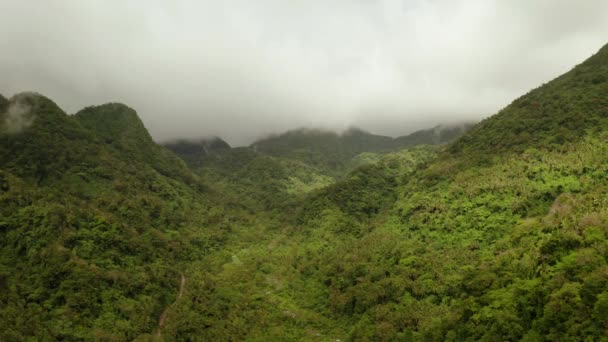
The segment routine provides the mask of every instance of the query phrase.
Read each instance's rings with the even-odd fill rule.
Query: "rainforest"
[[[25,91],[0,95],[0,341],[608,341],[608,44],[567,72],[519,96],[497,112],[480,120],[462,120],[403,130],[402,134],[377,134],[356,124],[343,130],[303,125],[261,136],[243,145],[213,134],[175,136],[158,140],[147,128],[146,114],[120,102],[89,105],[70,114],[47,94]]]

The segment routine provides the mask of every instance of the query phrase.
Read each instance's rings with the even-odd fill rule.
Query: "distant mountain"
[[[255,208],[270,209],[283,207],[291,201],[300,198],[308,193],[333,183],[334,179],[325,174],[318,169],[299,161],[262,154],[245,147],[239,147],[211,157],[205,160],[202,167],[197,170],[202,179],[214,184],[219,185],[225,190],[237,195],[244,203],[249,200],[248,207]]]
[[[205,158],[215,154],[224,152],[231,149],[230,145],[219,137],[212,137],[210,138],[205,138],[197,140],[192,140],[182,139],[163,143],[163,146],[172,151],[181,158],[188,162],[188,163],[197,165],[202,162]]]
[[[364,151],[372,152],[385,151],[390,149],[392,145],[392,138],[375,135],[357,129],[353,129],[341,134],[330,131],[311,129],[298,129],[275,136],[270,137],[254,142],[250,147],[258,152],[277,157],[293,159],[334,174],[339,173],[344,164],[351,158]]]
[[[348,164],[350,160],[359,154],[366,152],[379,153],[384,153],[418,145],[431,145],[448,143],[459,137],[473,126],[468,124],[458,126],[439,126],[433,129],[417,131],[409,135],[396,138],[373,134],[357,128],[352,128],[340,134],[334,132],[315,129],[300,129],[273,136],[254,142],[250,147],[256,151],[273,156],[297,160],[321,169],[338,176],[348,169]]]
[[[394,144],[399,147],[409,147],[419,145],[429,145],[446,144],[454,141],[471,129],[476,124],[470,123],[461,123],[463,124],[445,125],[440,125],[430,129],[420,130],[408,135],[398,137],[394,139]]]
[[[6,110],[6,106],[8,105],[8,101],[1,93],[0,95],[0,113],[4,113]]]
[[[425,144],[433,145],[445,143],[459,136],[468,129],[470,125],[449,127],[440,127],[416,132],[411,135],[395,138],[372,134],[357,128],[352,128],[340,134],[332,131],[316,129],[300,129],[291,131],[255,142],[249,147],[232,148],[224,141],[217,137],[195,140],[180,140],[164,143],[164,147],[174,152],[188,164],[192,170],[203,178],[242,199],[247,198],[250,207],[257,207],[261,204],[265,209],[286,204],[302,195],[329,185],[357,168],[378,162],[384,154],[404,148]]]
[[[319,170],[311,166],[295,160],[271,156],[256,152],[252,149],[247,147],[230,148],[228,144],[219,138],[211,140],[202,140],[197,143],[180,141],[164,145],[186,161],[192,170],[201,177],[203,182],[211,184],[218,190],[226,194],[230,194],[248,207],[256,209],[269,209],[281,206],[309,192],[330,184],[335,180]]]
[[[194,140],[180,140],[164,143],[163,146],[172,151],[186,162],[191,169],[205,182],[213,184],[216,189],[226,194],[230,194],[248,207],[257,210],[274,208],[285,204],[306,193],[332,183],[333,179],[324,174],[319,170],[296,160],[274,157],[254,151],[254,149],[246,147],[231,148],[229,144],[217,137]]]

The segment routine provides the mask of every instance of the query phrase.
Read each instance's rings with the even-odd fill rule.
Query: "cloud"
[[[450,1],[446,0],[337,0],[333,1],[307,0],[146,1],[52,0],[41,2],[9,0],[0,3],[0,92],[7,94],[33,89],[49,96],[71,113],[87,105],[113,101],[125,102],[136,109],[156,140],[211,135],[220,135],[233,144],[245,144],[264,134],[302,126],[318,126],[337,129],[358,125],[379,133],[396,135],[437,124],[482,118],[492,114],[526,91],[566,71],[589,56],[606,43],[608,28],[608,2],[601,0],[583,0],[575,4],[568,0],[507,1],[489,0]]]
[[[31,105],[24,100],[27,94],[22,94],[18,97],[14,98],[9,102],[5,112],[0,112],[0,118],[2,123],[0,126],[0,133],[17,134],[21,132],[32,125],[35,119],[35,114],[31,110]]]

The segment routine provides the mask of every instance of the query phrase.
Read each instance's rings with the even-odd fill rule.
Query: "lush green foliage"
[[[231,225],[224,217],[225,204],[212,205],[213,194],[206,194],[181,161],[152,142],[143,127],[132,126],[133,122],[110,126],[114,131],[105,131],[101,123],[107,119],[99,117],[100,131],[89,130],[80,124],[81,116],[69,117],[46,98],[32,94],[22,94],[10,100],[28,110],[23,114],[35,117],[32,124],[19,133],[0,133],[0,242],[0,339],[9,341],[31,336],[44,340],[87,339],[126,340],[155,331],[158,314],[174,295],[180,264],[195,259],[222,245],[226,231]],[[134,156],[138,147],[150,154]],[[119,112],[126,107],[109,105]],[[108,113],[108,107],[99,107],[101,113]],[[95,115],[95,109],[88,109],[88,114]],[[108,142],[106,134],[116,138]],[[245,219],[245,214],[234,214]]]
[[[226,149],[208,154],[201,158],[191,159],[186,159],[204,183],[213,185],[216,190],[221,192],[226,196],[233,196],[252,210],[273,210],[281,208],[304,194],[331,184],[335,180],[317,169],[298,161],[274,157],[258,153],[249,148],[240,148]]]

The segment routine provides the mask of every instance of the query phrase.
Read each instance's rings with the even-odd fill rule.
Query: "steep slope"
[[[171,153],[155,143],[134,110],[125,105],[117,103],[112,103],[99,106],[88,107],[78,112],[74,117],[84,128],[94,133],[106,146],[115,149],[123,157],[143,162],[153,166],[155,170],[166,176],[179,176],[186,179],[189,175],[182,162]]]
[[[218,247],[226,236],[218,223],[224,220],[221,200],[211,193],[203,193],[195,178],[181,161],[153,143],[134,112],[121,105],[100,106],[103,117],[94,117],[93,108],[75,117],[66,115],[56,104],[41,95],[26,93],[11,97],[6,111],[1,114],[4,124],[0,133],[0,287],[0,339],[9,341],[33,338],[44,340],[129,340],[154,332],[158,315],[173,299],[179,284],[179,266],[186,260],[196,260],[210,249]]]
[[[540,148],[555,149],[567,142],[577,141],[589,134],[596,135],[608,129],[608,99],[606,95],[608,87],[608,46],[605,46],[593,56],[567,73],[517,99],[509,106],[479,124],[469,133],[452,146],[451,151],[463,155],[480,158],[479,154],[492,155],[499,153],[519,153],[531,148]]]
[[[0,133],[0,163],[5,171],[9,171],[23,177],[34,178],[39,184],[48,178],[61,176],[65,171],[80,163],[86,163],[93,156],[97,154],[97,147],[87,142],[93,139],[93,135],[63,113],[55,103],[44,97],[33,93],[23,93],[14,96],[8,103],[5,112],[0,115],[2,124]]]
[[[372,231],[359,241],[344,243],[316,258],[312,279],[329,284],[328,299],[322,302],[336,315],[355,320],[348,336],[355,340],[387,340],[398,338],[409,340],[539,340],[600,339],[608,333],[608,319],[606,313],[608,244],[605,239],[608,232],[606,185],[608,143],[606,133],[608,119],[605,115],[608,85],[605,78],[608,65],[605,47],[594,56],[568,73],[520,98],[496,115],[481,123],[454,144],[434,162],[414,174],[399,186],[400,195],[390,215],[376,222]]]

